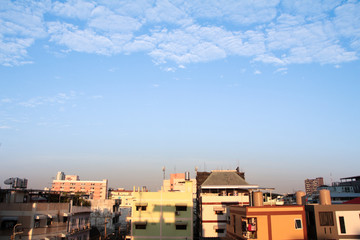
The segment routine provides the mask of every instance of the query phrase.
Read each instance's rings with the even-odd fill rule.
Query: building
[[[91,213],[90,218],[91,226],[97,228],[101,234],[103,236],[111,234],[117,235],[119,233],[120,221],[120,214],[121,216],[120,207],[120,200],[110,199],[99,199],[95,200],[88,200],[91,204]]]
[[[109,193],[109,199],[118,200],[120,200],[120,207],[123,208],[130,208],[132,204],[133,200],[133,190],[126,190],[123,188],[119,188],[115,190],[111,190]]]
[[[360,197],[360,193],[356,193],[353,188],[353,186],[335,185],[331,186],[327,186],[325,185],[318,187],[317,191],[316,191],[311,195],[311,199],[313,203],[319,203],[319,195],[320,191],[324,189],[330,191],[331,203],[334,204],[340,204],[358,197]]]
[[[90,207],[75,206],[73,200],[66,203],[59,202],[59,196],[48,192],[31,190],[18,190],[10,189],[10,190],[0,190],[0,239],[9,240],[10,236],[25,239],[63,239],[76,240],[80,239],[84,240],[88,240],[90,236]]]
[[[187,173],[176,173],[174,174],[170,174],[170,179],[164,179],[163,182],[163,187],[164,191],[178,191],[182,192],[186,190],[185,182],[186,176]],[[194,198],[196,198],[196,179],[190,179],[188,180],[193,182],[193,190]]]
[[[347,187],[352,187],[355,193],[360,193],[360,176],[351,176],[353,177],[348,177],[342,178],[341,177],[340,182],[334,183],[338,186]]]
[[[360,239],[360,204],[341,204],[331,205],[330,192],[327,190],[320,190],[320,204],[314,204],[305,206],[307,218],[308,219],[307,223],[308,233],[309,239],[332,239],[336,240],[345,239]]]
[[[214,238],[225,237],[226,233],[226,226],[229,215],[229,206],[234,205],[244,206],[245,205],[249,205],[251,200],[250,196],[253,189],[257,189],[259,185],[250,185],[243,179],[244,173],[239,172],[238,170],[214,170],[209,173],[203,172],[198,173],[197,179],[198,189],[197,206],[198,220],[197,227],[201,238]]]
[[[318,187],[322,186],[323,184],[324,186],[324,182],[322,177],[319,177],[315,179],[306,179],[305,182],[305,191],[307,195],[309,195],[316,191]]]
[[[53,180],[51,191],[61,192],[72,193],[72,194],[79,193],[83,194],[88,195],[90,199],[107,199],[108,195],[107,193],[108,185],[108,180],[106,179],[99,181],[81,181],[78,175],[65,175],[60,171],[57,175],[56,180]],[[58,178],[61,179],[62,180],[58,180]]]
[[[162,190],[158,192],[150,192],[134,191],[133,194],[134,199],[132,206],[131,216],[129,219],[131,227],[131,234],[130,239],[186,239],[190,240],[193,239],[193,205],[192,190],[193,186],[191,181],[186,181],[185,184],[186,188],[184,192],[170,192]]]
[[[227,226],[227,235],[226,239],[259,239],[263,240],[292,239],[308,239],[307,236],[305,213],[304,206],[299,206],[294,205],[290,206],[230,206],[230,213],[229,222]]]

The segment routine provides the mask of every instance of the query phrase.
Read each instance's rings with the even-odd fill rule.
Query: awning
[[[216,206],[212,208],[214,209],[212,210],[217,211],[225,211],[225,209],[226,208],[222,207],[217,206],[219,207]]]
[[[64,212],[63,211],[62,216],[67,217],[68,217],[72,215],[71,213]]]
[[[226,225],[217,225],[213,226],[214,231],[215,230],[220,229],[226,229]]]
[[[38,220],[43,219],[47,219],[47,215],[40,214],[36,214],[35,216],[34,214],[34,218]]]
[[[51,219],[56,219],[57,217],[57,215],[55,214],[47,214],[47,217]]]
[[[187,225],[188,223],[189,222],[181,221],[177,221],[176,220],[175,225]]]
[[[137,221],[133,223],[136,225],[146,225],[147,223],[147,221]]]
[[[187,207],[187,204],[185,203],[176,203],[175,206],[178,206]]]
[[[136,205],[134,206],[148,206],[148,203],[138,202],[134,204]]]

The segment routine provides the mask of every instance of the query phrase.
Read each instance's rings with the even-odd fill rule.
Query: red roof
[[[360,197],[356,198],[355,198],[351,200],[344,202],[344,204],[360,204]]]

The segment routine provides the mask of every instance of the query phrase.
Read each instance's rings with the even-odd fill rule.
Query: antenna
[[[165,180],[165,167],[164,165],[162,169],[163,173],[163,180]]]

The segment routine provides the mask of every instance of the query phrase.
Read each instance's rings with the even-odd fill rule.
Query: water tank
[[[263,206],[263,195],[261,191],[256,191],[258,192],[253,192],[253,200],[254,206]]]
[[[326,189],[323,189],[319,191],[319,197],[320,205],[331,205],[331,198],[330,191]]]
[[[305,192],[301,191],[297,191],[296,194],[296,204],[299,205],[304,205],[303,197],[306,195]]]
[[[185,172],[185,180],[188,181],[190,180],[190,174],[187,170],[187,172]]]

